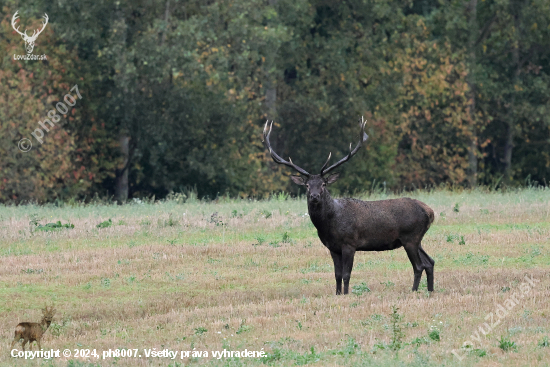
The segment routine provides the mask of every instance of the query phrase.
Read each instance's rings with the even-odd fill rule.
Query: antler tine
[[[331,157],[331,152],[329,152],[329,155],[327,160],[323,166],[322,166],[321,171],[322,173],[324,169],[325,169],[329,162]]]
[[[263,141],[266,147],[269,151],[272,158],[275,162],[279,164],[283,164],[290,167],[294,169],[300,173],[308,177],[311,175],[308,172],[294,164],[289,157],[289,162],[283,159],[272,150],[269,139],[272,130],[273,122],[272,120],[268,130],[269,121],[266,121],[266,124],[264,128],[263,135],[264,140]]]
[[[362,144],[368,140],[368,136],[365,132],[366,120],[361,116],[361,122],[360,127],[361,125],[360,140],[356,146],[352,151],[352,145],[350,142],[350,153],[340,160],[328,168],[326,169],[322,168],[321,173],[322,176],[328,173],[339,166],[348,161],[351,157],[355,155],[362,145]]]
[[[37,31],[36,29],[34,32],[32,38],[37,38],[39,34],[43,31],[48,23],[49,18],[47,14],[45,13],[44,17],[45,22],[43,22],[43,27],[39,30]]]

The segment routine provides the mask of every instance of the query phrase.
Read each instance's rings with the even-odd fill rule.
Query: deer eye
[[[306,188],[309,189],[309,184],[306,184]]]

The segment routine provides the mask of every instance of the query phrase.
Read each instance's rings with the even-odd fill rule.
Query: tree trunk
[[[115,32],[113,41],[113,45],[119,56],[115,67],[118,71],[114,77],[115,83],[115,88],[122,92],[122,97],[120,100],[120,105],[122,112],[119,123],[119,144],[120,150],[123,160],[120,167],[116,169],[115,193],[115,197],[118,203],[121,204],[127,201],[129,193],[128,178],[128,174],[130,163],[130,136],[129,132],[136,130],[130,128],[132,116],[131,106],[128,102],[132,100],[129,85],[130,81],[127,71],[127,60],[126,56],[127,42],[126,36],[127,30],[124,14],[117,3],[117,14],[118,18],[114,26]]]
[[[513,144],[515,129],[515,108],[516,92],[515,88],[519,80],[520,70],[521,67],[519,57],[519,29],[520,25],[519,14],[520,9],[516,9],[516,11],[513,11],[515,31],[514,47],[512,52],[514,73],[512,86],[514,90],[511,97],[508,114],[506,121],[506,136],[504,150],[504,173],[503,178],[505,183],[510,184],[512,180],[512,162]]]
[[[128,181],[129,155],[129,147],[130,137],[125,134],[120,136],[119,141],[121,155],[123,156],[123,161],[120,168],[116,170],[116,175],[115,198],[119,204],[123,203],[127,201],[129,192]]]
[[[477,0],[471,0],[469,4],[470,10],[470,17],[469,21],[470,25],[470,36],[469,49],[470,47],[468,81],[470,93],[470,102],[469,109],[471,122],[470,131],[470,140],[468,150],[468,180],[470,188],[475,188],[477,185],[477,178],[478,160],[476,155],[477,149],[476,113],[476,81],[475,77],[476,61],[476,42],[478,37],[477,16]]]

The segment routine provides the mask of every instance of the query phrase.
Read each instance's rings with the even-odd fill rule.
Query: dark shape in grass
[[[291,237],[288,233],[289,232],[285,232],[282,237],[282,242],[284,243],[293,244],[294,242]]]
[[[509,351],[517,351],[517,344],[509,339],[509,337],[507,337],[501,336],[500,340],[498,341],[499,343],[499,348],[506,352]]]
[[[487,354],[486,350],[482,349],[479,349],[477,348],[470,351],[470,354],[472,354],[479,357],[483,357],[487,355]]]
[[[197,335],[201,335],[207,332],[208,331],[206,328],[202,327],[199,327],[194,329],[195,330],[195,334]]]
[[[310,348],[311,353],[307,353],[307,352],[303,355],[301,355],[297,356],[295,365],[305,365],[310,363],[314,363],[319,361],[321,356],[315,352],[315,350],[313,346]]]
[[[267,353],[264,357],[261,358],[262,363],[267,365],[271,365],[273,363],[279,361],[282,357],[283,359],[283,355],[280,349],[276,348],[275,347],[271,353]]]
[[[96,228],[107,228],[111,226],[112,226],[112,220],[110,219],[106,221],[104,221],[96,225]]]
[[[429,332],[428,335],[430,339],[436,341],[440,341],[440,334],[439,330],[435,329]]]
[[[70,229],[74,228],[74,224],[69,223],[63,224],[62,225],[61,221],[58,221],[54,223],[48,223],[44,225],[38,225],[33,229],[40,231],[53,231],[63,229]]]
[[[358,296],[364,295],[363,294],[371,291],[370,289],[365,282],[362,282],[362,283],[358,285],[354,285],[352,288],[352,293],[357,295]]]
[[[388,348],[396,352],[401,349],[403,344],[402,340],[404,336],[404,334],[402,331],[400,323],[402,319],[402,315],[397,312],[399,308],[395,306],[392,306],[392,312],[390,315],[392,327],[392,338]]]
[[[247,325],[246,324],[246,320],[242,320],[238,330],[237,329],[236,334],[240,334],[245,332],[251,330],[251,326]]]
[[[424,344],[429,344],[429,340],[425,337],[418,337],[414,339],[409,343],[412,345],[417,347]]]

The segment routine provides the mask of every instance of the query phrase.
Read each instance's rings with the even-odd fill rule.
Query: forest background
[[[195,192],[200,197],[264,197],[276,191],[299,192],[286,177],[292,172],[272,162],[260,140],[265,120],[275,120],[272,143],[277,152],[312,173],[317,173],[331,151],[334,161],[348,153],[349,143],[358,141],[360,116],[366,117],[369,139],[364,149],[341,169],[341,178],[334,186],[335,193],[351,193],[380,188],[398,190],[445,186],[453,187],[547,185],[550,178],[550,4],[548,0],[354,0],[346,1],[266,0],[212,1],[153,0],[85,1],[1,0],[0,11],[0,203],[43,202],[88,200],[95,196],[109,197],[121,202],[133,198]],[[76,84],[82,96],[39,143],[30,135],[55,107]],[[45,61],[14,61],[14,55],[25,54],[24,42],[11,26],[14,13],[19,10],[17,24],[30,35],[42,26],[44,12],[50,21],[37,39],[33,53],[48,55]],[[34,145],[28,153],[20,150],[17,143],[26,138]]]

